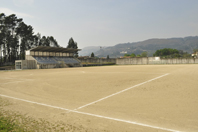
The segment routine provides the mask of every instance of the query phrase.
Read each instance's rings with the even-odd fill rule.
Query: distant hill
[[[90,56],[93,51],[94,53],[100,49],[100,46],[90,46],[83,48],[80,52],[79,50],[79,55],[82,56]]]
[[[171,48],[186,51],[184,52],[192,53],[193,51],[193,49],[197,49],[198,47],[198,36],[193,36],[195,37],[189,36],[191,37],[179,38],[160,39],[151,39],[139,42],[129,43],[124,43],[118,44],[114,46],[106,47],[100,49],[100,46],[94,47],[89,47],[83,48],[80,54],[84,56],[85,54],[90,55],[92,51],[93,53],[94,51],[95,56],[101,57],[105,57],[108,55],[113,58],[113,57],[117,57],[122,56],[127,53],[128,54],[135,53],[137,56],[137,54],[141,54],[143,51],[147,51],[149,54],[149,56],[152,56],[155,51],[159,49],[167,48]]]

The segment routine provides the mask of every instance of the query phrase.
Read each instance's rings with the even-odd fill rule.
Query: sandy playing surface
[[[77,113],[41,105],[0,96],[1,97],[10,101],[13,104],[4,108],[7,109],[21,112],[35,118],[42,118],[51,121],[61,121],[73,124],[81,125],[88,128],[96,129],[96,131],[103,131],[103,130],[119,132],[126,131],[140,131],[144,132],[163,131],[167,131],[162,128],[167,129],[182,131],[198,131],[198,65],[129,65],[127,66],[114,66],[73,68],[34,70],[12,71],[6,71],[0,72],[0,94],[8,96],[44,104],[63,108],[73,110],[85,105],[88,105],[77,110],[78,111],[96,115],[96,116],[86,115],[88,114]],[[108,96],[139,84],[142,84],[138,86],[113,96],[109,97]],[[123,121],[142,123],[142,125],[128,123]],[[98,100],[105,97],[108,97],[103,100]],[[89,105],[88,104],[95,101],[97,102]],[[158,129],[153,127],[160,127],[163,129]],[[107,119],[104,117],[109,117],[113,119]],[[114,119],[119,119],[120,121],[112,120]],[[164,75],[163,77],[157,78],[157,77]],[[143,126],[143,125],[149,125],[149,127]],[[150,83],[146,81],[151,80]],[[103,117],[98,117],[98,115]]]

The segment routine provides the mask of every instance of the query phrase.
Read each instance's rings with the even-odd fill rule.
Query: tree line
[[[153,55],[153,57],[154,57],[158,56],[156,57],[167,58],[192,58],[191,54],[188,53],[183,51],[184,50],[180,50],[168,48],[163,48],[165,49],[160,49],[156,51]],[[142,53],[137,55],[133,53],[131,54],[125,54],[124,57],[148,57],[148,53],[145,51],[143,52]],[[194,49],[193,51],[194,53],[198,52],[198,49]]]
[[[188,53],[183,51],[184,50],[180,50],[168,48],[164,48],[164,49],[157,50],[153,55],[154,56],[158,56],[162,58],[191,58],[192,57],[191,54]]]
[[[124,57],[147,57],[148,55],[149,54],[145,51],[140,54],[137,54],[137,55],[133,53],[131,54],[125,54]]]
[[[1,13],[0,16],[0,63],[3,62],[13,62],[17,59],[25,59],[25,50],[31,49],[32,48],[36,46],[44,46],[59,47],[59,45],[55,38],[52,36],[41,36],[41,34],[40,33],[34,34],[33,29],[33,27],[24,23],[22,18],[16,18],[18,17],[14,14],[7,16],[3,13]]]

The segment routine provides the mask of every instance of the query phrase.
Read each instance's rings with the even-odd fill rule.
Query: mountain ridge
[[[167,48],[171,48],[186,51],[184,52],[192,53],[193,51],[193,49],[197,49],[198,47],[198,36],[187,36],[189,37],[179,38],[154,38],[142,41],[129,43],[120,43],[113,46],[104,47],[100,48],[100,46],[94,46],[92,47],[96,47],[94,49],[90,48],[93,46],[86,47],[85,46],[86,51],[86,55],[89,55],[89,57],[91,53],[94,52],[95,56],[101,57],[105,57],[108,55],[113,58],[114,57],[118,57],[122,56],[126,53],[128,54],[135,53],[137,56],[137,54],[141,54],[143,51],[147,51],[149,56],[152,56],[155,51],[159,49]],[[83,56],[85,55],[83,52],[79,54]],[[84,49],[83,47],[82,52]]]

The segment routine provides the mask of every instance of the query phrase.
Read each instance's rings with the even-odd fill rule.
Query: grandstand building
[[[74,57],[74,53],[77,51],[80,51],[80,49],[64,48],[56,47],[38,46],[38,47],[27,50],[25,54],[25,60],[16,60],[15,63],[15,69],[43,69],[54,68],[73,67],[77,67],[81,66],[81,61]]]

